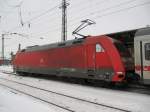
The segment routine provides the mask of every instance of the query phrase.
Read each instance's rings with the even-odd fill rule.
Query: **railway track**
[[[18,81],[9,80],[4,78],[0,78],[0,85],[11,89],[24,94],[32,97],[47,103],[58,107],[68,111],[71,112],[79,112],[83,111],[90,112],[98,112],[104,110],[108,111],[112,111],[117,112],[115,111],[122,112],[132,112],[129,110],[123,109],[116,107],[104,104],[102,104],[94,102],[79,98],[71,96],[56,92],[48,90],[34,86],[29,85],[24,83],[16,82]],[[82,108],[85,107],[84,109]],[[65,102],[62,102],[63,101]]]
[[[35,96],[22,91],[11,87],[4,84],[0,83],[0,85],[8,88],[14,90],[18,92],[26,95],[32,97],[41,101],[55,106],[68,111],[71,112],[76,112],[72,110],[64,107],[56,104],[48,101]],[[13,93],[18,94],[16,92]]]
[[[126,91],[133,92],[137,93],[150,95],[150,87],[145,86],[141,85],[138,85],[132,84],[128,86],[125,90]]]
[[[118,89],[123,91],[134,92],[145,94],[146,94],[150,95],[150,86],[148,87],[147,87],[143,85],[137,84],[139,85],[135,84],[129,84],[127,87],[122,89],[123,88],[119,89],[121,88],[114,88],[110,87],[110,89]],[[18,75],[16,73],[8,71],[2,71],[3,73],[13,75],[11,74],[16,75]],[[91,86],[95,86],[98,87],[96,86],[100,87],[103,85],[93,85]],[[106,88],[109,88],[107,85]]]

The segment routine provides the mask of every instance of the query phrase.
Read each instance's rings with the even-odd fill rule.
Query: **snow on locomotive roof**
[[[150,27],[145,27],[147,28],[138,29],[136,33],[135,32],[135,37],[140,36],[146,35],[150,35]]]
[[[41,45],[28,46],[26,49],[22,49],[21,52],[28,52],[32,51],[45,50],[52,48],[56,48],[70,46],[75,44],[79,44],[83,43],[85,38],[77,38],[79,39],[69,40],[65,42],[59,42],[51,44],[43,45],[39,46]]]

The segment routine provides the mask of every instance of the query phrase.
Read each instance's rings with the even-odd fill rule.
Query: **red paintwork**
[[[137,71],[141,71],[141,66],[139,65],[135,65],[135,70]]]
[[[125,69],[120,56],[117,50],[112,41],[112,39],[106,36],[93,36],[91,37],[87,37],[82,45],[80,44],[73,45],[65,48],[54,48],[46,50],[30,52],[18,52],[15,57],[13,61],[13,65],[16,67],[23,67],[42,68],[40,67],[47,68],[66,68],[85,69],[95,69],[108,68],[112,68],[115,72],[113,76],[112,81],[119,82],[124,80],[125,76]],[[104,49],[106,51],[104,52],[96,53],[95,49],[95,45],[96,43],[100,43]],[[118,78],[118,72],[122,72],[123,77],[122,78]]]
[[[114,76],[112,80],[113,81],[122,81],[125,76],[125,71],[124,66],[121,60],[121,58],[118,51],[112,42],[111,38],[107,38],[106,36],[96,36],[93,38],[87,38],[87,43],[85,44],[91,44],[91,43],[95,45],[95,43],[99,43],[98,42],[102,45],[105,50],[105,52],[99,53],[96,54],[96,69],[101,68],[113,68],[115,72]],[[118,78],[118,76],[117,72],[123,72],[124,77],[122,78]],[[90,54],[91,56],[91,53]],[[92,64],[92,61],[91,62]]]
[[[64,67],[75,68],[85,68],[85,59],[83,50],[85,48],[80,46],[75,46],[63,49],[65,48],[60,48],[40,51],[30,52],[17,53],[15,60],[15,65],[20,66],[35,67],[41,68],[39,67],[56,68]]]
[[[146,71],[150,71],[150,66],[143,66],[143,70]],[[141,67],[142,68],[140,65],[136,65],[135,68],[136,71],[141,71]]]

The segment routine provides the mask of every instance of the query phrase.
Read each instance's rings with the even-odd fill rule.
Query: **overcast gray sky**
[[[28,37],[23,37],[15,35],[5,36],[5,38],[11,38],[9,39],[5,39],[5,56],[9,57],[10,51],[17,52],[18,44],[21,43],[23,49],[27,46],[38,45],[46,44],[61,41],[61,10],[60,8],[62,0],[0,0],[0,34],[8,32],[13,33],[18,33],[28,35]],[[68,40],[75,38],[71,34],[74,29],[81,24],[79,22],[85,19],[90,19],[96,22],[96,24],[85,29],[81,33],[87,35],[98,35],[108,33],[116,32],[133,29],[144,27],[150,24],[150,0],[68,0],[69,5],[68,8]],[[21,10],[22,20],[25,26],[21,26],[21,18],[19,15],[19,6],[21,6]],[[1,54],[1,48],[0,50],[0,56]],[[30,28],[29,26],[30,23]]]

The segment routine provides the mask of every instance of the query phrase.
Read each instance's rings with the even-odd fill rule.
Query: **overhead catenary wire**
[[[54,9],[59,8],[61,3],[57,4],[55,7],[51,8],[42,13],[37,16],[34,17],[24,22],[23,22],[24,25],[30,23],[31,21],[35,20],[43,16],[44,15],[54,10]],[[16,26],[12,28],[9,30],[10,32],[19,28],[21,28],[22,26]],[[106,0],[103,0],[102,3],[105,2]],[[107,0],[108,1],[108,0]],[[80,2],[79,2],[80,3]]]
[[[133,5],[135,6],[128,7],[114,11],[107,13],[94,17],[94,18],[101,17],[109,16],[110,14],[114,14],[119,12],[128,10],[134,8],[145,5],[149,5],[150,3],[150,2],[144,2],[144,3]]]
[[[41,17],[47,14],[48,13],[52,12],[53,10],[58,8],[58,10],[61,4],[60,2],[59,4],[58,4],[54,7],[49,9],[44,12],[43,12],[40,14],[36,16],[35,16],[32,18],[28,20],[23,23],[24,25],[32,22],[35,20],[36,20]],[[21,26],[16,26],[12,28],[8,31],[12,31],[23,27]],[[53,14],[52,14],[48,16],[53,16]],[[71,0],[67,0],[69,1]],[[56,12],[55,14],[57,14]],[[54,20],[56,20],[55,18]],[[23,11],[22,10],[22,12],[23,12]]]
[[[94,17],[93,19],[100,18],[111,15],[112,14],[118,13],[124,11],[131,10],[129,9],[135,8],[140,6],[149,5],[150,3],[150,2],[145,2],[143,3],[134,5],[134,6],[124,8],[114,11],[104,14]],[[50,32],[49,31],[49,30],[45,32],[46,33]],[[72,25],[71,23],[72,26],[74,23],[76,24],[76,22],[75,21]],[[42,33],[41,31],[41,34],[44,34],[44,32]],[[56,28],[56,30],[57,30],[57,29]],[[40,34],[39,33],[39,35],[40,35]],[[36,35],[35,34],[35,36],[36,36]]]
[[[124,3],[130,2],[137,1],[135,0],[129,0],[131,1],[123,2],[121,4],[114,5],[116,6],[108,7],[107,10],[108,10],[112,8],[118,8],[116,7],[122,4],[123,5],[127,5]],[[103,3],[107,1],[109,0],[105,0],[103,1],[101,2]],[[105,9],[101,11],[107,11]],[[80,14],[79,12],[78,14]],[[79,3],[80,3],[80,2],[79,1]],[[71,7],[71,9],[72,9],[72,8]],[[95,12],[94,11],[94,13],[95,13]],[[81,18],[81,15],[80,16]]]
[[[125,5],[125,3],[136,1],[137,0],[129,0],[131,1],[123,2],[122,2],[118,4],[111,7],[106,8],[99,11],[103,11],[103,12],[111,9],[120,5]],[[58,17],[55,19],[54,17],[55,21]],[[105,2],[104,0],[103,3]],[[49,22],[51,19],[50,17],[50,19]],[[74,19],[76,19],[75,17]],[[108,1],[109,0],[107,0],[107,1]],[[79,3],[80,3],[80,2],[79,1]],[[80,13],[79,12],[79,14],[80,14]],[[88,15],[89,15],[89,14],[88,13]],[[81,15],[80,16],[81,18]],[[44,20],[44,22],[45,22],[45,21]]]
[[[55,12],[53,12],[51,14],[48,15],[49,17],[54,17],[54,18],[48,18],[47,21],[44,20],[44,22],[53,21],[54,20],[56,21],[57,19],[59,19],[58,17],[55,17],[56,14],[58,15],[58,13]],[[33,24],[35,25],[36,24],[40,23],[40,22],[34,22]],[[80,4],[81,2],[79,2]],[[55,13],[53,14],[53,13]],[[56,11],[56,10],[55,11]],[[55,14],[55,15],[54,14]],[[38,19],[38,18],[37,19]],[[36,20],[36,19],[35,19]]]
[[[89,16],[91,17],[92,16],[95,14],[102,13],[106,11],[108,11],[122,6],[125,5],[129,4],[135,1],[138,1],[136,0],[127,0],[129,1],[122,2],[112,6],[105,8],[104,8],[100,10],[98,10],[94,12],[91,11],[91,12],[82,16],[81,15],[83,14],[79,13],[78,14],[79,16],[74,18],[69,21],[70,22],[74,20],[76,20],[80,18],[83,18]]]
[[[105,10],[111,9],[110,8],[114,8],[115,6],[110,7]],[[123,3],[120,3],[120,4],[123,4]],[[106,15],[106,14],[103,14],[103,15]],[[102,10],[104,11],[105,9]],[[117,5],[119,5],[118,3]],[[110,14],[112,13],[110,12]],[[117,12],[117,11],[114,11]],[[131,2],[131,0],[130,1]],[[133,1],[134,1],[134,0]],[[128,1],[129,2],[129,1]],[[126,8],[125,8],[126,9]],[[108,13],[107,13],[108,14]]]
[[[28,24],[30,22],[39,18],[48,13],[49,13],[58,8],[61,6],[61,3],[58,3],[58,4],[51,8],[47,10],[36,16],[31,18],[31,19],[28,20],[24,22],[24,24]],[[15,26],[15,27],[10,29],[9,31],[13,31],[14,30],[21,27],[22,26]]]
[[[144,5],[150,5],[150,1],[149,2],[145,2],[140,4],[135,4],[136,5],[130,6],[130,7],[123,8],[118,10],[114,11],[105,14],[107,14],[99,15],[96,17],[95,18],[100,18],[117,13],[125,11],[130,10],[130,9],[137,8],[137,7],[144,6]],[[94,18],[93,18],[94,19]]]
[[[27,24],[32,21],[37,19],[50,12],[54,10],[53,9],[59,8],[61,4],[62,3],[60,3],[55,6],[56,7],[51,8],[40,14],[24,22],[24,24]],[[13,30],[23,27],[21,26],[16,26],[12,28],[8,31],[13,31]],[[67,0],[69,1],[71,0]],[[15,7],[15,6],[14,5],[14,7]]]
[[[130,0],[128,1],[119,3],[119,4],[111,6],[112,7],[105,8],[101,10],[97,11],[98,12],[102,12],[107,11],[111,9],[115,8],[119,6],[120,8],[121,5],[125,5],[135,1],[137,0]],[[90,15],[91,14],[87,14],[86,16]],[[78,18],[74,18],[73,20],[77,19]],[[103,4],[105,1],[102,1]],[[54,19],[56,18],[53,19],[56,20],[58,18]],[[71,19],[69,22],[72,21]],[[81,17],[82,16],[78,17],[81,18]],[[95,13],[97,12],[92,12]],[[83,17],[85,17],[84,15]],[[33,17],[32,19],[34,19]],[[107,1],[108,1],[109,0],[107,0]],[[80,2],[79,1],[79,3],[80,3]]]
[[[146,5],[149,5],[150,4],[150,0],[149,2],[146,2],[138,4],[132,5],[132,6],[120,9],[106,13],[98,15],[98,17],[96,14],[96,16],[89,18],[94,20],[97,19],[98,20],[103,17],[109,16],[113,14],[122,12],[127,11],[134,8]],[[78,23],[80,21],[75,21],[74,23],[70,21],[69,22],[69,26],[71,26]],[[83,16],[85,17],[81,17],[84,18],[88,16]],[[70,23],[71,23],[71,24],[70,25]]]
[[[38,15],[24,22],[24,24],[28,24],[27,23],[39,18],[44,15],[51,12],[57,8],[59,8],[59,5],[57,5],[53,7]],[[22,26],[17,26],[13,28],[8,31],[12,31],[16,29],[21,27]],[[59,4],[60,4],[60,3],[59,2]]]
[[[82,9],[89,9],[89,3],[87,2],[87,0],[84,1],[84,0],[81,1],[81,2],[77,2],[77,4],[74,5],[74,7],[71,7],[68,11],[70,12],[72,12],[72,11],[80,12],[81,10],[80,8],[76,8],[82,4]],[[95,5],[98,5],[99,8],[102,5],[110,0],[103,0],[103,1],[99,1],[95,3],[94,1],[94,3]],[[93,1],[91,1],[92,3]],[[83,5],[85,5],[83,6]],[[84,7],[85,6],[85,7]],[[95,7],[95,6],[94,7]]]
[[[56,31],[58,31],[62,28],[60,27],[56,27],[58,28],[48,30],[44,32],[40,32],[37,34],[30,34],[30,39],[36,39],[40,39],[41,35],[43,36],[44,34],[53,33]],[[17,44],[13,42],[14,43],[10,43],[6,45],[4,46],[7,47]],[[23,40],[26,41],[28,41],[28,39]],[[31,41],[32,40],[30,40],[30,41]]]
[[[98,12],[94,11],[93,11],[95,14],[89,17],[92,17],[92,19],[96,19],[98,22],[101,18],[105,17],[118,13],[127,11],[134,8],[142,6],[149,5],[150,3],[149,2],[145,2],[143,3],[137,4],[123,8],[119,9],[118,10],[116,6],[116,9],[115,6],[113,11],[110,9],[108,9],[106,10],[111,12],[100,14],[102,13],[98,14]],[[35,35],[32,35],[31,38],[36,37],[34,38],[38,38],[38,36],[41,36],[48,33],[48,32],[52,32],[49,30],[53,30],[52,29],[45,31],[40,33],[40,35],[38,32],[37,36],[35,32]],[[80,20],[76,19],[70,22],[68,27],[72,26],[80,22],[78,21]],[[80,15],[79,19],[82,18],[80,19],[87,17],[88,15],[86,16],[81,17]],[[96,11],[100,11],[102,10],[98,10]],[[56,30],[58,31],[61,29]],[[36,18],[35,20],[37,20]],[[9,44],[8,46],[10,46]]]

